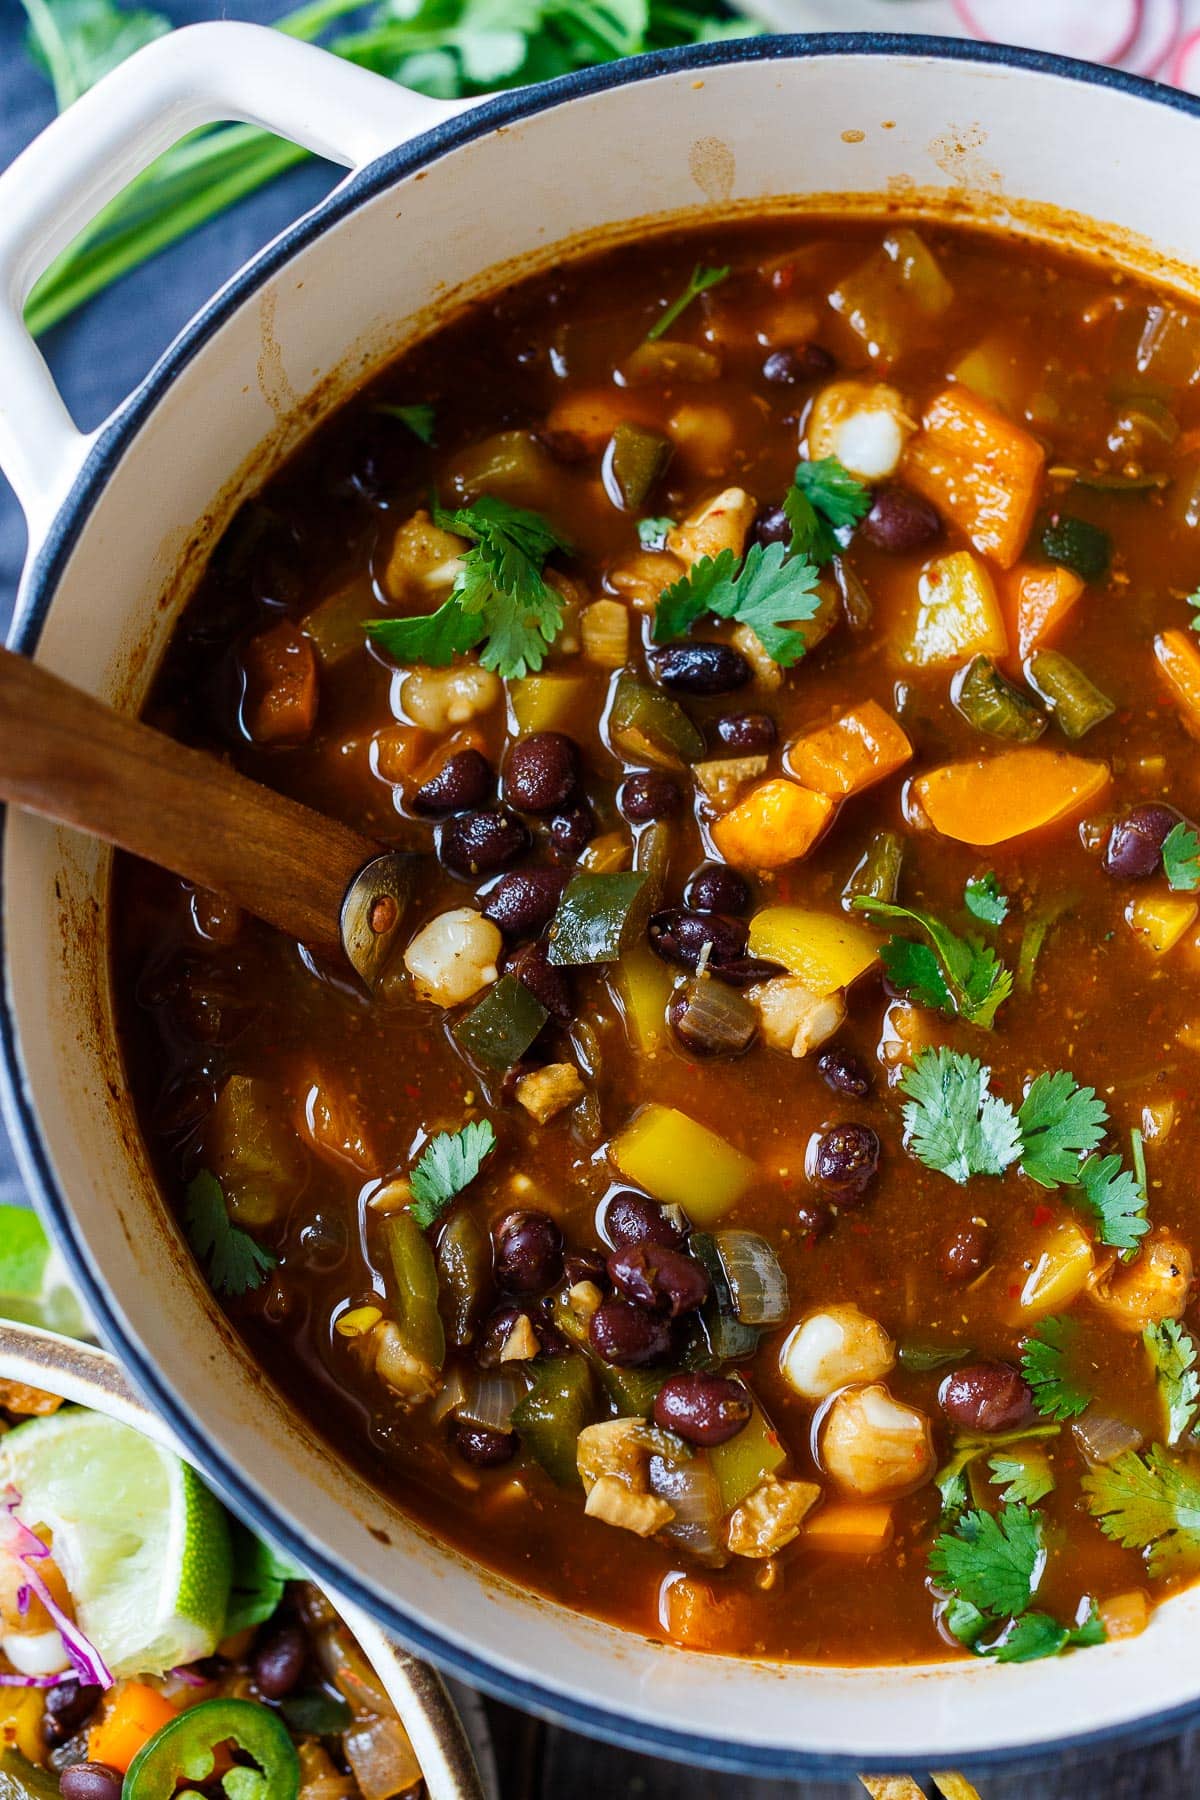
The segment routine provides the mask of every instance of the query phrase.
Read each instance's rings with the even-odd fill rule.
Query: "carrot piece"
[[[719,1597],[708,1583],[692,1575],[679,1574],[667,1577],[659,1590],[659,1623],[665,1634],[674,1642],[686,1648],[730,1651],[736,1647],[736,1637],[745,1630],[744,1608],[741,1595],[724,1593]]]
[[[974,761],[946,764],[916,779],[912,790],[933,827],[945,836],[977,847],[1002,843],[1048,825],[1076,811],[1104,792],[1111,778],[1107,764],[1041,748],[1021,748]]]
[[[257,743],[295,743],[309,737],[315,723],[318,700],[318,665],[313,643],[286,620],[251,640],[243,654],[243,670],[247,681],[242,720],[251,738]]]
[[[1180,707],[1184,726],[1193,736],[1200,737],[1200,649],[1182,630],[1170,629],[1158,635],[1154,643],[1154,653]]]
[[[100,1722],[89,1734],[89,1760],[102,1763],[124,1774],[145,1743],[177,1716],[176,1709],[157,1689],[138,1681],[127,1681],[119,1689]]]
[[[785,779],[773,779],[759,785],[738,805],[712,826],[712,837],[722,857],[738,868],[765,869],[780,867],[806,854],[822,833],[834,810],[834,803],[827,795],[816,793]]]
[[[1037,503],[1045,453],[1033,437],[964,386],[956,386],[938,393],[925,409],[921,432],[907,446],[903,468],[908,481],[964,531],[977,550],[1005,568],[1011,567],[1019,557],[1029,533]]]
[[[913,748],[902,728],[872,699],[847,712],[827,727],[789,744],[784,764],[806,788],[834,797],[850,797],[893,773],[911,759]]]
[[[1052,642],[1064,620],[1084,590],[1084,581],[1070,569],[1055,565],[1042,567],[1019,563],[1001,579],[1000,592],[1011,645],[1015,646],[1018,659],[1023,662],[1034,650]]]
[[[895,1532],[891,1505],[884,1502],[836,1502],[825,1506],[805,1524],[802,1540],[816,1549],[841,1554],[869,1555],[885,1550]]]

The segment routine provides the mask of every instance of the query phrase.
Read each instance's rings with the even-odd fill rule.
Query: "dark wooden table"
[[[131,389],[173,335],[228,274],[327,189],[336,175],[328,167],[310,164],[157,260],[47,336],[43,347],[79,422],[87,428],[99,421]],[[489,1702],[505,1800],[718,1800],[864,1800],[857,1783],[780,1784],[692,1770],[590,1742]],[[1199,1733],[1152,1748],[1132,1749],[979,1779],[983,1800],[1189,1800],[1200,1800],[1200,1737]],[[52,115],[51,91],[23,54],[24,17],[18,0],[0,0],[0,167],[4,166]],[[0,626],[6,626],[24,551],[24,527],[10,491],[0,476]],[[281,0],[152,0],[178,24],[225,15],[267,21],[284,8]],[[0,1199],[17,1198],[19,1183],[0,1128]]]

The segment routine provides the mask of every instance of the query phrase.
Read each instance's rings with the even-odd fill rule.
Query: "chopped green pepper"
[[[722,1504],[726,1513],[731,1511],[766,1478],[775,1473],[787,1461],[787,1451],[756,1400],[750,1419],[737,1435],[709,1451],[709,1460],[720,1491]]]
[[[621,1368],[602,1362],[598,1371],[603,1385],[619,1416],[648,1418],[651,1414],[656,1396],[666,1377],[662,1370]]]
[[[306,1735],[321,1736],[333,1736],[347,1729],[352,1722],[353,1714],[345,1699],[326,1690],[317,1688],[294,1693],[281,1702],[280,1710],[293,1730]]]
[[[617,682],[608,718],[609,739],[617,755],[633,762],[649,762],[674,769],[695,761],[705,753],[705,739],[681,706],[667,695],[623,674]]]
[[[761,1335],[757,1328],[743,1324],[738,1319],[732,1295],[714,1238],[710,1233],[693,1231],[689,1239],[689,1249],[703,1265],[710,1278],[711,1291],[701,1311],[700,1317],[708,1348],[708,1360],[717,1364],[751,1358],[757,1349]]]
[[[621,872],[599,873],[580,872],[573,876],[563,894],[549,930],[548,960],[551,964],[573,966],[616,961],[639,935],[649,910],[651,885],[646,872]]]
[[[1111,540],[1107,532],[1085,520],[1068,514],[1059,514],[1046,523],[1041,534],[1041,549],[1050,561],[1071,569],[1085,581],[1099,580],[1106,572],[1111,559]]]
[[[902,1367],[911,1372],[928,1372],[968,1360],[971,1352],[961,1346],[909,1343],[904,1343],[898,1347],[898,1359]]]
[[[660,433],[631,422],[623,422],[616,427],[605,454],[602,471],[606,489],[625,511],[636,511],[643,505],[666,468],[672,453],[672,443]]]
[[[300,1787],[300,1766],[296,1749],[282,1721],[267,1706],[243,1699],[219,1698],[198,1703],[169,1722],[151,1737],[133,1759],[123,1783],[122,1800],[172,1800],[181,1779],[193,1784],[210,1781],[216,1765],[216,1750],[230,1742],[251,1757],[258,1768],[235,1766],[224,1775],[221,1785],[229,1800],[295,1800]]]
[[[587,1360],[577,1352],[548,1360],[538,1371],[533,1389],[512,1411],[512,1426],[519,1434],[523,1446],[560,1486],[582,1486],[577,1465],[577,1442],[580,1432],[592,1421],[594,1408],[592,1377]]]
[[[532,1043],[547,1021],[549,1014],[531,992],[514,975],[502,975],[470,1012],[453,1026],[453,1035],[460,1048],[479,1063],[496,1070],[504,1070],[512,1066]]]
[[[975,729],[995,737],[1018,743],[1031,743],[1041,736],[1046,724],[1045,718],[1029,699],[1000,675],[991,659],[983,655],[975,655],[956,675],[951,685],[951,699],[957,710]]]
[[[843,890],[843,903],[849,908],[857,897],[869,898],[889,904],[894,903],[898,892],[904,845],[898,834],[888,831],[875,834],[848,879]]]
[[[1115,712],[1115,704],[1068,658],[1055,651],[1039,650],[1030,655],[1026,667],[1028,679],[1050,709],[1064,733],[1074,741]]]
[[[60,1788],[56,1777],[32,1763],[15,1749],[7,1749],[0,1756],[0,1800],[60,1800]]]
[[[446,1309],[450,1340],[458,1347],[470,1342],[481,1297],[487,1290],[491,1279],[493,1258],[491,1242],[470,1210],[460,1209],[447,1223],[438,1241],[436,1263],[440,1289],[448,1304]]]
[[[445,1334],[438,1308],[439,1286],[433,1251],[415,1218],[406,1208],[385,1218],[384,1230],[393,1279],[391,1286],[397,1313],[397,1324],[407,1351],[433,1368],[440,1369],[445,1359]]]

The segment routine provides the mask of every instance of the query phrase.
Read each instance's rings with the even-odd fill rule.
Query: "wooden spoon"
[[[365,836],[233,771],[217,758],[190,748],[109,707],[23,657],[0,648],[0,799],[84,831],[232,899],[249,912],[317,951],[343,951],[368,988],[375,987],[391,955],[421,859],[386,849]]]

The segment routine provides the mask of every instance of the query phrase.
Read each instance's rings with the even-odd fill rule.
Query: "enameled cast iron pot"
[[[188,29],[153,45],[82,99],[0,178],[0,459],[28,511],[32,545],[14,630],[15,646],[118,705],[136,708],[214,532],[296,439],[383,359],[453,305],[604,235],[644,235],[652,220],[788,206],[895,207],[1014,225],[1046,240],[1078,239],[1110,260],[1197,290],[1200,264],[1200,105],[1125,75],[1012,51],[915,38],[777,38],[649,56],[465,107],[419,97],[280,35],[234,24]],[[1200,1590],[1170,1601],[1143,1637],[1031,1667],[952,1665],[868,1671],[767,1666],[654,1645],[520,1592],[430,1539],[330,1455],[259,1375],[215,1308],[155,1190],[114,1043],[105,951],[108,859],[95,845],[26,816],[10,815],[3,838],[4,1046],[10,1124],[28,1181],[109,1341],[189,1451],[241,1512],[414,1647],[495,1694],[598,1735],[697,1762],[779,1775],[1004,1759],[1053,1746],[1174,1728],[1200,1708]],[[258,122],[353,167],[346,182],[239,274],[188,327],[135,395],[92,437],[77,433],[20,321],[20,302],[40,269],[132,174],[192,127],[229,117]],[[871,1578],[848,1560],[847,1582]]]

